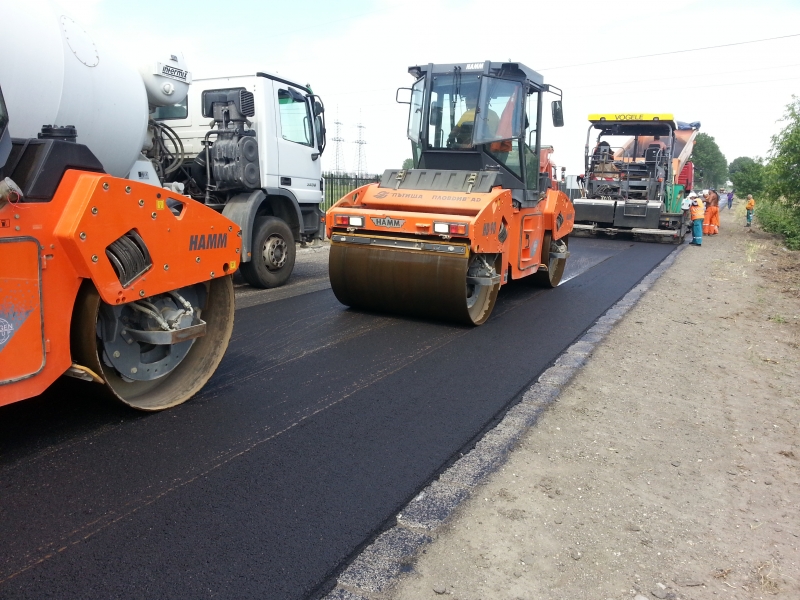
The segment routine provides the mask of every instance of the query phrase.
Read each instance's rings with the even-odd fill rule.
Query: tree
[[[713,137],[705,133],[699,133],[696,138],[691,160],[697,168],[701,169],[703,174],[701,180],[702,187],[718,187],[724,184],[727,178],[728,172],[728,166],[727,161],[718,146]]]
[[[414,168],[413,159],[409,158],[408,158],[403,161],[402,168],[404,170],[412,169]]]
[[[775,200],[779,199],[788,206],[795,209],[800,209],[800,98],[793,96],[793,101],[788,105],[782,121],[786,124],[781,131],[772,137],[772,144],[768,170],[767,194]]]
[[[758,196],[764,191],[765,185],[765,167],[761,158],[754,159],[749,157],[738,157],[729,165],[729,175],[735,189],[741,198],[749,193]]]
[[[729,168],[729,175],[732,176],[747,166],[751,165],[756,161],[752,158],[743,156],[735,159],[730,163]]]

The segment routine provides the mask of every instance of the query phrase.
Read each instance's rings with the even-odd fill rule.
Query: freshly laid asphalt
[[[157,414],[139,414],[97,398],[94,385],[72,380],[60,381],[44,395],[0,409],[0,598],[311,598],[325,591],[350,558],[393,520],[398,511],[441,470],[471,446],[566,348],[669,253],[674,246],[609,240],[574,239],[564,284],[543,292],[524,280],[504,286],[489,322],[477,329],[350,310],[338,303],[329,289],[310,290],[323,285],[298,286],[298,295],[278,299],[251,294],[246,308],[237,309],[234,336],[221,367],[200,394],[182,406]]]

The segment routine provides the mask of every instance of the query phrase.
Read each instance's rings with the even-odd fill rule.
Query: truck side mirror
[[[2,91],[0,89],[0,169],[4,166],[10,154],[12,147],[11,136],[8,130],[9,118]]]
[[[561,100],[555,100],[551,102],[552,114],[553,127],[563,127],[564,125],[563,113],[562,102]]]
[[[318,143],[318,149],[320,154],[323,154],[326,144],[326,130],[323,118],[320,114],[315,119],[316,136]]]
[[[314,116],[316,117],[324,113],[324,108],[322,104],[318,100],[314,100]]]
[[[411,88],[398,88],[396,92],[396,103],[411,104],[412,90]]]

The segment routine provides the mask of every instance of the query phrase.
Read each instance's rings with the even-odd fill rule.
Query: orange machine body
[[[65,173],[53,198],[48,202],[7,203],[0,208],[0,406],[40,394],[72,365],[70,346],[70,324],[76,297],[83,280],[91,279],[104,302],[111,304],[125,303],[234,273],[239,264],[241,248],[241,231],[236,224],[202,204],[164,189],[107,175],[70,170]],[[152,261],[152,267],[124,288],[106,254],[107,246],[133,229],[144,240]]]
[[[570,234],[574,220],[574,208],[566,195],[555,189],[549,188],[534,207],[514,208],[509,190],[497,186],[488,193],[473,193],[381,188],[378,184],[369,184],[347,194],[329,209],[326,216],[326,232],[329,239],[334,231],[350,233],[354,235],[377,235],[406,239],[413,237],[467,245],[472,253],[499,253],[503,254],[501,283],[533,274],[541,267],[542,239],[546,231],[551,231],[553,241]],[[466,226],[463,234],[441,235],[434,231],[435,222]],[[363,217],[363,227],[337,225],[337,217],[349,216]]]

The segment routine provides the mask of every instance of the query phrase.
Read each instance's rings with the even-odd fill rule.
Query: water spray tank
[[[88,146],[111,175],[125,177],[140,154],[146,134],[148,117],[148,94],[141,76],[137,71],[98,46],[84,28],[48,0],[27,0],[15,3],[4,2],[3,11],[4,47],[15,51],[4,51],[0,60],[0,81],[10,117],[9,130],[13,137],[36,138],[44,125],[54,124],[75,126],[77,142]],[[160,89],[166,94],[163,81]]]
[[[166,106],[179,104],[186,98],[191,82],[191,76],[182,53],[172,53],[168,51],[161,51],[154,60],[142,64],[139,68],[139,72],[145,85],[148,101],[151,107]]]

